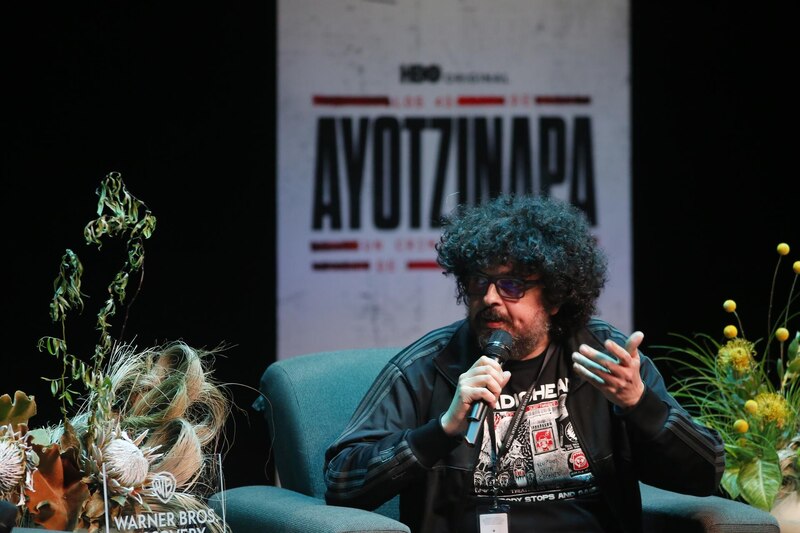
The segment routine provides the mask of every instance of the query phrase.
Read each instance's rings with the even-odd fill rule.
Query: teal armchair
[[[235,487],[214,495],[209,502],[225,518],[233,533],[292,533],[409,532],[409,528],[398,521],[398,501],[394,499],[373,512],[353,508],[325,505],[323,467],[325,449],[343,430],[356,406],[382,367],[399,350],[394,347],[323,352],[298,356],[270,364],[261,377],[260,390],[263,395],[253,407],[263,415],[271,441],[263,445],[271,448],[276,471],[275,485]],[[772,515],[745,504],[715,496],[698,497],[679,494],[641,484],[646,533],[779,533],[778,524]]]
[[[226,520],[234,533],[287,533],[410,532],[409,528],[395,519],[399,513],[397,499],[385,504],[375,512],[352,508],[325,505],[325,485],[323,474],[324,452],[344,428],[356,406],[384,364],[396,353],[398,349],[362,349],[316,353],[278,361],[268,366],[261,377],[260,390],[263,395],[253,407],[263,415],[271,442],[263,445],[271,448],[276,474],[276,486],[250,486],[233,488],[212,497],[210,504],[221,514],[224,501]]]

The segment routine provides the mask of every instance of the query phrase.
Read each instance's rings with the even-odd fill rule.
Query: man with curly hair
[[[717,433],[696,423],[668,393],[662,377],[650,359],[639,351],[644,335],[637,331],[628,336],[595,316],[597,299],[606,282],[607,263],[582,212],[571,204],[546,197],[508,195],[475,206],[459,208],[443,221],[443,232],[437,246],[439,265],[456,280],[457,298],[467,309],[466,318],[428,333],[399,352],[381,372],[340,437],[326,450],[327,503],[371,509],[400,494],[400,520],[416,532],[642,532],[639,481],[688,494],[709,495],[716,490],[724,469],[724,449]]]

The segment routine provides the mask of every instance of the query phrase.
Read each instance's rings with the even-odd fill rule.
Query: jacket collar
[[[480,355],[480,348],[466,318],[457,323],[457,329],[447,344],[434,358],[434,364],[437,368],[453,386],[455,386],[459,376],[469,368]]]

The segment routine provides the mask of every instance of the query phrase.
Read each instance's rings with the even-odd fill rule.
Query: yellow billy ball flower
[[[789,336],[789,331],[785,328],[781,327],[776,330],[776,331],[775,335],[778,341],[783,342],[787,340]]]
[[[754,344],[744,339],[735,338],[720,347],[717,354],[717,362],[722,370],[732,369],[736,374],[740,376],[750,371],[754,365]]]
[[[754,414],[757,411],[758,407],[758,403],[754,400],[750,399],[745,402],[744,407],[745,411],[750,414]]]
[[[780,243],[777,247],[777,251],[780,255],[784,256],[788,254],[790,250],[790,248],[788,244],[784,243]]]
[[[749,430],[749,425],[747,421],[743,419],[739,419],[735,421],[733,425],[733,429],[738,433],[745,433]]]
[[[736,309],[736,305],[735,301],[728,299],[723,303],[723,307],[726,312],[731,313],[735,311]]]
[[[737,328],[733,325],[729,325],[725,327],[723,332],[725,337],[729,339],[732,339],[738,336],[738,332]]]
[[[795,261],[793,264],[793,270],[796,274],[800,274],[800,261]]]
[[[789,420],[792,414],[791,408],[786,399],[778,393],[764,392],[757,395],[755,399],[758,405],[755,415],[764,423],[774,422],[779,429],[783,428],[787,420]]]

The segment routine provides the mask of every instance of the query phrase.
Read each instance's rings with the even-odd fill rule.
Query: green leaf
[[[58,356],[60,354],[66,352],[66,343],[61,339],[53,337],[48,336],[40,338],[38,342],[37,346],[40,351],[46,351],[52,355]]]
[[[726,468],[721,480],[721,484],[723,488],[729,495],[731,499],[737,499],[740,494],[738,483],[738,476],[739,472],[738,468]]]
[[[800,348],[800,331],[797,331],[795,337],[789,345],[787,352],[789,360],[798,360],[798,351]]]
[[[749,504],[766,511],[770,510],[780,487],[782,478],[778,457],[774,450],[765,450],[770,457],[760,459],[756,458],[752,461],[743,465],[740,470],[738,478],[738,483],[742,496]]]

